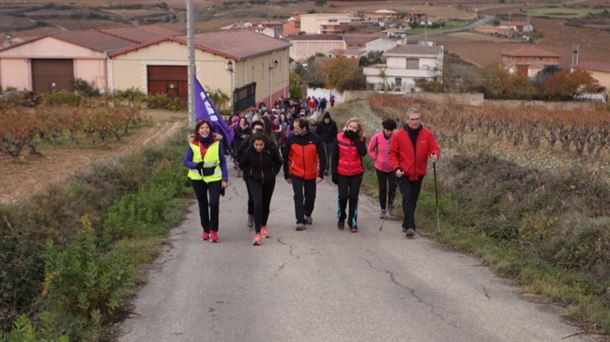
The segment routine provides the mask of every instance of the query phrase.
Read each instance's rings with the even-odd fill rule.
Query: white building
[[[300,30],[308,34],[322,34],[322,26],[327,27],[326,31],[328,31],[328,28],[337,26],[341,24],[348,24],[353,22],[357,19],[348,14],[340,13],[321,13],[317,14],[300,14]]]
[[[385,52],[386,64],[380,64],[364,68],[363,71],[366,76],[368,86],[376,90],[388,89],[403,92],[416,91],[415,82],[416,79],[439,79],[442,77],[443,63],[443,46],[401,45]]]
[[[290,58],[296,61],[302,61],[307,59],[312,56],[319,54],[327,56],[337,50],[345,50],[347,46],[344,40],[340,36],[328,34],[323,35],[319,34],[310,35],[306,34],[307,35],[295,35],[289,37],[290,47]]]
[[[365,49],[366,53],[373,52],[377,52],[381,51],[384,52],[394,48],[401,44],[400,40],[381,38],[380,38],[367,42],[365,45]]]

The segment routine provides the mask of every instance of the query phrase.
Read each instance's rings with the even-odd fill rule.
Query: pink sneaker
[[[201,240],[207,241],[208,239],[209,241],[209,235],[210,235],[209,233],[204,231],[201,236]]]
[[[219,241],[219,237],[218,236],[217,231],[211,231],[210,234],[210,240],[215,243]]]
[[[265,238],[270,238],[270,235],[267,227],[266,226],[262,226],[264,227],[261,227],[261,231],[260,235]]]
[[[253,243],[254,246],[260,246],[261,244],[261,235],[257,233],[254,238]]]

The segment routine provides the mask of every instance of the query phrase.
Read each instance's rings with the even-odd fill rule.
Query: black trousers
[[[260,233],[262,226],[266,226],[270,211],[270,204],[275,186],[275,179],[263,184],[251,179],[248,181],[254,205],[254,220],[256,233]]]
[[[388,206],[392,206],[394,202],[396,191],[397,185],[397,181],[396,176],[394,172],[383,172],[376,169],[377,178],[378,182],[379,196],[379,201],[381,209],[385,210]]]
[[[221,189],[221,181],[206,183],[202,180],[191,180],[193,188],[195,192],[198,201],[200,218],[202,227],[205,232],[214,231],[218,231],[219,223],[219,201]],[[208,198],[208,193],[209,195],[209,201]]]
[[[247,214],[250,215],[254,215],[254,207],[253,200],[250,187],[250,183],[248,179],[248,178],[243,177],[245,178],[243,178],[246,185],[247,193],[248,197],[247,204]]]
[[[416,228],[414,215],[418,198],[421,188],[423,177],[421,177],[416,181],[411,181],[404,177],[399,179],[398,183],[402,194],[402,204],[404,217],[403,224],[403,228]]]
[[[294,193],[294,199],[296,220],[297,224],[305,224],[305,216],[311,216],[314,209],[314,204],[316,196],[316,180],[305,180],[302,178],[291,176],[292,180],[292,185]]]
[[[359,192],[363,176],[361,173],[360,175],[350,176],[346,176],[338,175],[338,206],[339,206],[337,215],[339,221],[345,221],[347,217],[349,227],[357,227],[357,222],[358,202]],[[349,211],[346,215],[346,206],[349,201]]]

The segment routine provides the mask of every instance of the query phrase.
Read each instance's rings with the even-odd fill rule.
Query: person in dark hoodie
[[[337,139],[338,129],[335,121],[332,120],[330,113],[326,111],[323,116],[322,122],[320,122],[317,126],[316,132],[320,137],[324,143],[327,160],[332,160],[332,154],[335,149]],[[324,174],[328,176],[328,168],[324,170]],[[330,163],[327,164],[330,166]]]
[[[427,171],[427,163],[429,158],[434,162],[440,157],[440,149],[434,135],[430,129],[423,126],[421,114],[417,108],[411,108],[406,112],[405,123],[402,129],[398,130],[391,142],[389,157],[391,167],[395,172],[402,195],[402,203],[404,218],[402,226],[407,238],[414,238],[416,228],[414,214],[423,179]]]
[[[321,182],[324,176],[324,171],[326,163],[326,156],[321,138],[309,130],[309,121],[303,117],[293,122],[294,132],[287,140],[283,155],[285,156],[283,164],[284,172],[284,176],[287,182],[293,186],[295,206],[296,224],[297,222],[296,230],[301,231],[306,229],[306,225],[311,225],[313,221],[311,216],[314,208],[316,193],[316,183]]]
[[[251,136],[249,145],[241,157],[239,165],[242,170],[247,176],[247,180],[254,205],[254,216],[255,236],[253,241],[253,245],[257,246],[261,244],[261,238],[268,238],[270,237],[267,225],[270,209],[270,203],[275,187],[275,178],[282,166],[282,161],[278,150],[264,133],[258,132]]]
[[[242,176],[244,181],[246,185],[248,195],[247,208],[248,219],[247,220],[247,225],[251,230],[254,224],[254,205],[249,185],[247,174],[244,173]],[[250,145],[250,140],[249,138],[241,142],[241,143],[237,149],[236,154],[236,158],[238,165],[243,155]],[[254,134],[258,132],[264,132],[264,123],[258,120],[251,123],[251,134]]]
[[[213,126],[207,120],[201,120],[196,123],[194,134],[194,138],[190,141],[185,152],[184,165],[189,169],[188,176],[190,179],[198,201],[201,224],[203,229],[201,239],[215,242],[219,241],[218,233],[219,227],[219,200],[221,191],[228,186],[228,175],[226,161],[223,146],[214,134]]]
[[[357,213],[359,192],[363,177],[364,169],[362,159],[367,153],[367,148],[362,129],[362,124],[358,118],[351,118],[347,122],[343,131],[337,134],[337,143],[331,164],[332,178],[333,183],[338,185],[338,201],[337,228],[343,231],[346,218],[352,234],[358,232],[357,217]],[[346,207],[349,201],[349,210],[346,215]]]

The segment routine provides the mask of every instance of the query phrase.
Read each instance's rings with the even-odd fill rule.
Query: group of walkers
[[[362,124],[358,118],[350,118],[340,132],[329,112],[325,112],[320,123],[316,119],[317,114],[289,107],[288,112],[278,106],[271,111],[263,110],[244,113],[234,121],[235,135],[231,153],[239,174],[245,182],[248,194],[247,212],[248,216],[247,225],[254,230],[253,245],[260,245],[270,234],[267,224],[270,211],[270,204],[276,184],[276,176],[282,168],[285,180],[293,187],[296,230],[302,231],[312,224],[317,184],[330,174],[332,181],[338,188],[337,229],[342,230],[347,226],[352,233],[358,232],[358,198],[364,172],[363,158],[368,154],[374,161],[379,187],[380,218],[384,219],[391,213],[397,186],[401,189],[404,219],[402,226],[407,238],[413,238],[416,230],[414,214],[423,178],[426,173],[428,158],[435,162],[440,154],[440,149],[431,130],[423,126],[420,112],[414,108],[408,109],[400,129],[395,120],[387,119],[382,122],[383,130],[374,134],[367,146]],[[228,184],[228,170],[221,136],[214,133],[213,125],[206,121],[198,121],[186,149],[184,162],[199,204],[200,219],[203,231],[200,239],[219,242],[219,198]]]

